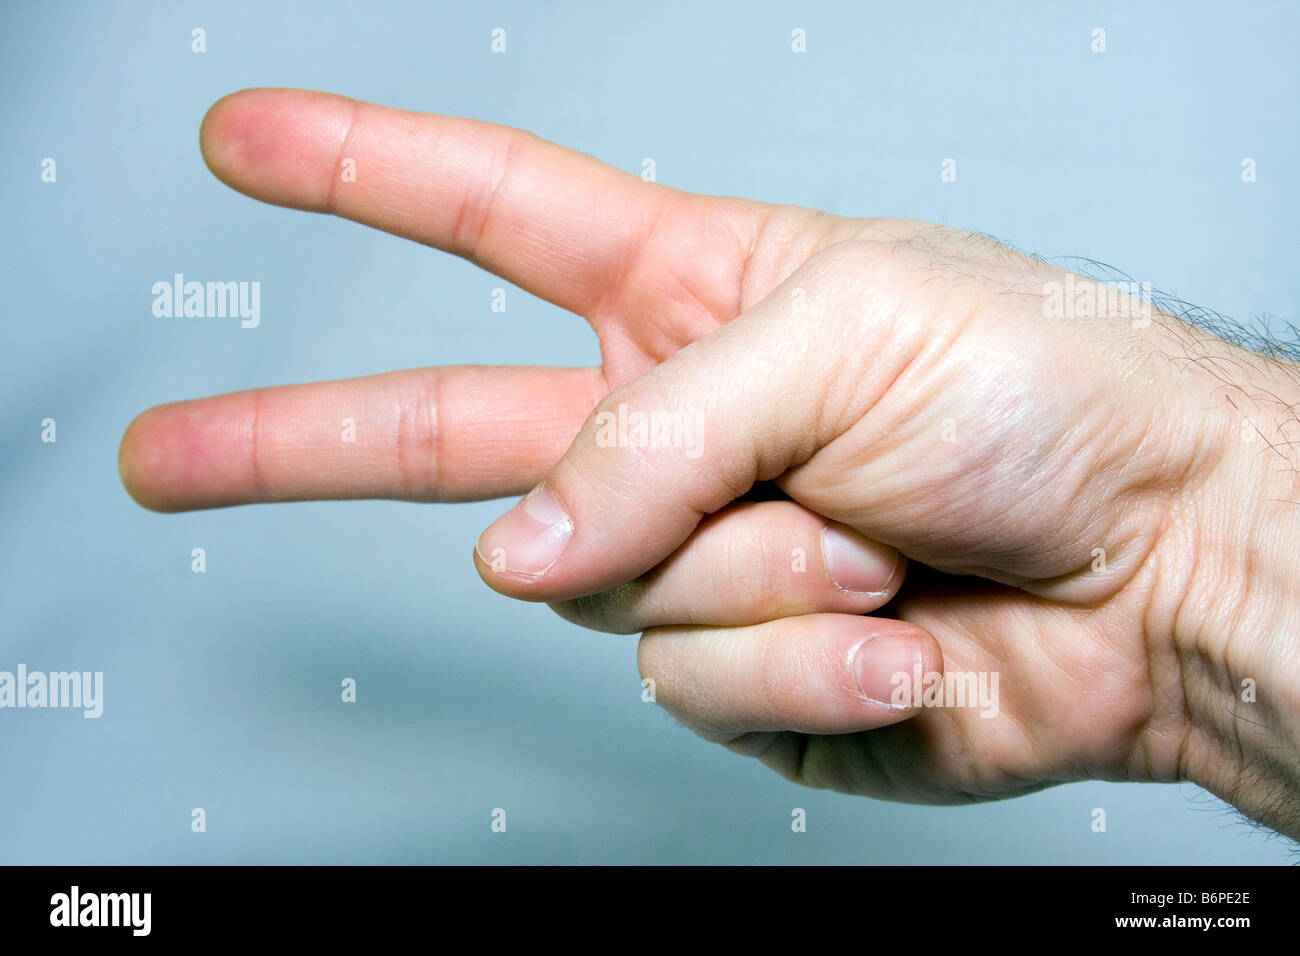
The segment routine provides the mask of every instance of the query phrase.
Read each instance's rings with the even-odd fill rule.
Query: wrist
[[[1172,616],[1173,647],[1178,663],[1186,725],[1179,752],[1178,775],[1208,789],[1253,818],[1291,836],[1300,838],[1300,586],[1300,422],[1293,411],[1300,399],[1297,367],[1224,346],[1236,353],[1233,370],[1250,369],[1245,382],[1228,386],[1216,375],[1212,395],[1220,409],[1209,408],[1204,416],[1207,445],[1215,450],[1206,477],[1183,504],[1189,519],[1180,546],[1187,574]]]

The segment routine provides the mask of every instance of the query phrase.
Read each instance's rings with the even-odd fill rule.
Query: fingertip
[[[330,182],[322,163],[331,163],[346,133],[350,109],[340,109],[340,103],[351,103],[335,95],[303,90],[274,88],[250,88],[225,95],[209,108],[200,124],[199,141],[202,158],[215,177],[230,187],[265,202],[301,209],[318,209],[328,196],[321,185]]]
[[[942,655],[932,634],[907,622],[837,613],[816,613],[740,628],[683,626],[647,629],[637,650],[641,675],[656,680],[659,704],[688,726],[712,739],[733,738],[741,733],[787,731],[816,735],[857,733],[895,724],[918,715],[925,704],[912,694],[910,681],[932,682],[934,673],[942,673]],[[897,683],[907,694],[894,688],[895,675],[904,675]]]
[[[550,574],[562,557],[574,535],[575,527],[573,520],[544,482],[537,486],[483,532],[475,545],[475,562],[484,581],[495,590],[508,596],[531,601],[552,600],[575,596],[556,592],[560,585]]]
[[[137,503],[150,510],[165,513],[223,506],[260,499],[255,465],[250,475],[247,451],[251,414],[246,392],[214,399],[167,403],[147,409],[128,425],[119,448],[119,472],[126,490]]]
[[[123,486],[135,503],[151,511],[166,513],[179,510],[170,506],[163,489],[155,480],[160,470],[157,458],[157,444],[150,440],[151,424],[157,417],[157,413],[163,405],[141,412],[128,425],[123,434],[118,451],[118,471]]]
[[[199,137],[200,152],[210,171],[221,181],[232,185],[230,171],[233,151],[227,147],[235,145],[235,135],[240,129],[239,122],[243,105],[261,91],[251,88],[229,93],[215,101],[206,112],[200,124]]]
[[[821,539],[824,566],[832,584],[841,591],[857,595],[890,594],[896,591],[901,580],[904,560],[901,554],[893,548],[870,539],[848,525],[832,522],[823,527]]]
[[[866,637],[853,651],[851,667],[860,694],[872,705],[884,705],[878,712],[893,717],[884,723],[892,723],[915,715],[921,709],[922,699],[916,690],[923,688],[932,675],[943,675],[944,663],[942,651],[936,639],[929,631],[907,622],[897,621],[874,621],[874,633]]]

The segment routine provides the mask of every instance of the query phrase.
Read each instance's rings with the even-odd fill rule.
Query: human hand
[[[534,484],[562,453],[597,400],[757,301],[806,257],[844,238],[909,236],[930,226],[904,221],[848,221],[803,209],[686,194],[638,179],[521,131],[457,118],[407,113],[319,93],[253,89],[224,98],[208,112],[200,136],[204,156],[217,177],[254,197],[288,206],[341,215],[463,256],[556,304],[588,317],[600,340],[603,364],[597,369],[427,368],[347,381],[254,390],[156,407],[136,418],[123,438],[119,459],[124,484],[140,504],[162,511],[288,500],[379,497],[445,502],[517,494]],[[865,613],[889,600],[902,576],[897,553],[840,529],[828,539],[835,554],[880,577],[870,590],[846,591],[824,576],[811,576],[787,591],[780,607]],[[786,534],[822,529],[826,522],[789,503],[780,509]],[[738,509],[730,520],[715,525],[715,540],[730,538],[747,515]],[[346,416],[358,422],[355,443],[340,443],[337,423]],[[881,706],[867,726],[894,722],[905,715]],[[342,181],[339,165],[346,156],[358,172],[354,182]],[[937,651],[927,637],[926,666],[938,666]],[[878,636],[897,625],[876,624]]]
[[[139,415],[122,438],[119,461],[123,483],[138,502],[157,511],[175,511],[259,502],[373,497],[429,501],[468,500],[523,493],[557,461],[598,399],[757,302],[807,257],[840,240],[857,237],[904,238],[931,229],[926,223],[884,220],[849,221],[803,209],[691,195],[650,183],[515,129],[457,118],[402,112],[326,94],[292,90],[250,90],[228,96],[210,108],[199,135],[204,157],[218,178],[258,199],[300,209],[327,211],[463,256],[532,292],[589,319],[599,338],[604,364],[595,369],[432,367],[344,381],[253,390],[160,406]],[[844,581],[876,576],[869,589],[844,590],[824,575],[807,575],[769,602],[772,608],[867,613],[889,600],[902,577],[898,554],[840,528],[827,537]],[[787,537],[811,532],[815,561],[821,561],[823,520],[788,502],[776,509]],[[696,540],[729,540],[747,524],[747,512],[739,509]],[[897,721],[906,714],[881,706],[867,719],[853,714],[855,729]],[[340,442],[339,421],[353,418],[356,442]],[[926,667],[940,666],[933,641],[924,635]],[[901,628],[889,621],[874,624],[876,637]],[[354,182],[340,176],[345,157],[357,173]],[[892,642],[881,641],[872,650],[883,654]]]
[[[607,630],[645,630],[638,659],[659,703],[698,733],[758,758],[796,781],[843,791],[929,803],[993,799],[1076,779],[1196,781],[1273,827],[1298,833],[1300,662],[1296,647],[1294,406],[1298,398],[1294,365],[1245,352],[1126,297],[1108,303],[1107,314],[1052,307],[1054,290],[1087,283],[992,242],[938,227],[895,240],[845,240],[815,254],[744,314],[603,399],[564,457],[531,495],[482,535],[475,557],[485,581],[512,597],[550,601],[568,619]],[[910,557],[913,571],[892,606],[894,620],[871,620],[810,601],[790,558],[809,511],[837,521]],[[914,719],[878,730],[882,695],[866,690],[912,670],[897,661],[937,656],[935,638],[948,675],[968,675],[986,694],[963,707],[920,708]],[[625,437],[610,427],[635,416],[692,425],[694,445]],[[757,482],[774,480],[791,499],[740,512],[730,503]],[[874,659],[881,628],[895,641]]]
[[[518,131],[468,121],[391,111],[326,95],[291,91],[248,91],[219,102],[206,119],[201,141],[213,171],[237,188],[273,203],[340,214],[465,256],[531,291],[589,318],[600,339],[604,361],[600,369],[426,369],[346,382],[253,391],[160,407],[140,416],[123,439],[122,478],[138,501],[162,511],[259,501],[354,497],[460,500],[523,492],[555,462],[597,400],[761,301],[770,315],[781,301],[768,295],[806,262],[805,274],[834,267],[853,248],[950,259],[963,269],[979,249],[972,286],[1010,253],[979,238],[909,221],[840,219],[796,208],[688,196],[620,173]],[[932,523],[885,539],[946,570],[975,570],[1008,585],[998,589],[936,576],[934,599],[912,587],[897,604],[897,621],[859,617],[893,593],[898,576],[877,592],[846,592],[811,574],[761,605],[739,588],[700,611],[697,594],[677,590],[681,620],[732,624],[757,616],[788,637],[792,658],[813,662],[817,652],[807,625],[820,620],[848,646],[885,633],[912,640],[928,666],[938,664],[927,630],[937,635],[952,669],[983,661],[1005,667],[1002,707],[1056,734],[1042,747],[1000,720],[976,741],[986,752],[959,753],[964,718],[958,712],[927,711],[918,719],[872,735],[805,738],[779,731],[806,725],[837,731],[874,726],[897,717],[870,706],[832,707],[823,724],[809,724],[788,667],[767,674],[770,701],[789,688],[785,711],[766,714],[771,732],[713,731],[739,748],[767,747],[766,759],[788,770],[791,747],[804,747],[799,767],[808,781],[915,799],[980,799],[1083,776],[1166,779],[1189,776],[1232,798],[1232,739],[1248,716],[1224,718],[1243,666],[1261,671],[1260,720],[1275,731],[1294,715],[1294,655],[1284,656],[1265,681],[1267,653],[1293,647],[1239,636],[1269,633],[1267,619],[1290,615],[1285,602],[1271,598],[1287,568],[1276,560],[1289,515],[1251,526],[1246,507],[1285,482],[1285,474],[1261,474],[1259,454],[1228,453],[1231,423],[1216,425],[1204,352],[1221,346],[1197,343],[1184,372],[1170,371],[1195,381],[1174,404],[1197,411],[1197,424],[1163,430],[1184,440],[1181,461],[1197,475],[1211,474],[1193,495],[1176,462],[1160,465],[1148,481],[1130,469],[1131,498],[1147,503],[1167,480],[1170,502],[1206,503],[1207,515],[1180,515],[1179,533],[1232,531],[1203,542],[1219,565],[1234,572],[1238,610],[1219,609],[1217,630],[1205,563],[1182,558],[1183,577],[1154,556],[1173,558],[1179,534],[1157,533],[1143,507],[1108,508],[1089,521],[1077,507],[1044,539],[1034,537],[1048,522],[1013,523],[1034,510],[1032,503],[991,514],[986,546],[969,524],[952,532]],[[623,524],[604,534],[577,509],[576,546],[546,574],[533,578],[481,568],[495,587],[517,596],[557,600],[611,587],[641,575],[687,539],[700,513],[694,501],[662,525],[655,515],[628,512],[634,488],[602,488],[591,509],[616,514]],[[776,502],[746,517],[742,507],[717,516],[703,531],[724,529],[713,541],[743,540],[790,541],[765,528],[803,529],[811,545],[824,522],[792,502]],[[947,459],[955,490],[987,473],[1013,488],[1017,474],[1002,461],[975,417],[976,432],[955,432],[963,457]],[[784,458],[799,465],[781,484],[794,497],[831,502],[833,488],[802,485],[799,475],[818,475],[785,438],[785,448],[750,453],[756,476],[768,473]],[[1147,659],[1137,657],[1136,627],[1122,612],[1140,608],[1141,583],[1155,576],[1173,585],[1150,590],[1153,623],[1180,624],[1181,639],[1154,639]],[[642,645],[642,660],[658,668],[680,659],[682,679],[719,672],[703,656],[651,654],[688,646],[682,631],[652,631]],[[904,491],[905,467],[870,500],[885,506],[856,527],[884,527],[927,506]],[[1073,549],[1094,532],[1098,547],[1122,540],[1107,558],[1119,577],[1089,588]],[[1240,396],[1285,395],[1289,376],[1267,365],[1238,380]],[[873,287],[882,307],[892,301],[899,320],[921,307],[905,301],[911,292],[883,274]],[[1110,398],[1139,397],[1137,425],[1117,429],[1127,438],[1161,399],[1129,378]],[[799,355],[781,361],[779,351],[759,370],[780,389],[798,383]],[[659,700],[692,722],[689,685],[660,681]],[[1061,673],[1037,688],[1019,682],[1036,675],[1035,649],[1062,655]],[[818,387],[845,408],[870,393],[870,381],[838,389]],[[338,442],[337,420],[363,413],[357,445]],[[1271,578],[1252,572],[1246,589],[1244,555],[1268,551]],[[748,631],[710,630],[718,661]],[[1280,419],[1268,402],[1242,402],[1269,433]],[[1291,759],[1279,751],[1252,771],[1262,780],[1286,776],[1277,763]],[[1261,361],[1223,346],[1212,362],[1260,365]],[[352,156],[361,173],[353,184],[340,182],[336,161]],[[1075,691],[1078,703],[1050,701],[1060,713],[1043,715],[1054,688]],[[821,464],[833,464],[845,442],[834,440],[816,450]],[[858,540],[859,553],[890,561],[889,549]],[[699,475],[719,461],[716,445],[692,465]],[[719,682],[718,710],[731,706],[735,685]],[[1063,491],[1059,482],[1030,482],[1039,497]],[[809,316],[819,314],[820,283],[807,289]],[[906,765],[894,784],[882,786],[881,775],[899,761]],[[603,573],[590,566],[601,547],[614,556]],[[1007,627],[1007,636],[962,630],[980,624]],[[643,486],[651,498],[664,493],[677,476],[661,476],[665,484]],[[744,482],[702,497],[730,501]],[[1191,333],[1177,328],[1166,344],[1184,348]],[[828,473],[861,476],[857,463],[844,462]],[[1033,477],[1033,456],[1021,460],[1021,483]],[[823,609],[848,613],[816,618],[788,616]],[[806,400],[789,409],[791,420],[807,419]],[[1097,491],[1105,480],[1086,481],[1080,461],[1074,478]],[[880,443],[879,426],[861,425],[856,431]],[[939,500],[942,515],[962,511],[961,502]],[[699,537],[681,554],[709,555]],[[882,475],[900,457],[901,451],[873,466]],[[836,780],[829,775],[831,757],[846,761]],[[1061,581],[1034,576],[1059,565]],[[1152,360],[1123,368],[1149,375]],[[828,516],[871,508],[861,501],[856,508],[826,510]],[[1184,577],[1188,598],[1180,605],[1174,597]],[[658,605],[678,614],[662,588]],[[1186,698],[1186,721],[1177,713],[1180,694]],[[627,450],[601,449],[612,462]],[[1083,712],[1100,702],[1100,721]],[[686,483],[678,491],[693,495],[703,489]],[[1011,423],[990,414],[984,426]],[[1012,406],[1001,402],[992,407],[1014,415]],[[1201,694],[1181,692],[1186,680]],[[886,420],[878,410],[862,421]],[[769,415],[766,426],[788,424]],[[876,358],[886,369],[889,351]],[[1185,746],[1169,744],[1182,733]]]

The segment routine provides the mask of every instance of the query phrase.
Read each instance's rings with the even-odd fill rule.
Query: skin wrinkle
[[[644,184],[663,198],[654,211],[654,220],[647,225],[643,223],[635,239],[626,243],[618,266],[610,280],[603,286],[601,294],[585,311],[596,326],[598,333],[606,318],[617,316],[621,311],[616,300],[611,301],[617,293],[629,286],[629,279],[649,244],[661,226],[665,217],[674,203],[675,198],[671,193],[665,194],[652,184]]]
[[[1158,657],[1158,651],[1167,654],[1172,651],[1174,658],[1180,662],[1177,668],[1179,700],[1166,705],[1166,710],[1172,709],[1181,713],[1185,720],[1181,741],[1177,749],[1175,764],[1177,775],[1185,779],[1188,775],[1185,758],[1196,727],[1192,706],[1193,696],[1188,693],[1188,676],[1183,646],[1175,637],[1186,628],[1179,625],[1185,618],[1187,603],[1192,600],[1193,585],[1201,576],[1202,550],[1176,539],[1171,546],[1166,535],[1153,548],[1141,567],[1150,566],[1159,593],[1168,593],[1169,575],[1162,571],[1166,558],[1159,544],[1187,551],[1183,561],[1190,561],[1175,584],[1176,597],[1168,623],[1150,621],[1155,606],[1148,602],[1143,631],[1148,673],[1157,674],[1165,672]],[[1203,462],[1197,467],[1197,459],[1209,452],[1199,452],[1190,456],[1180,494],[1170,494],[1161,510],[1164,515],[1174,515],[1173,526],[1180,528],[1193,528],[1198,522],[1198,515],[1190,502],[1200,500],[1211,475],[1217,468],[1217,463]],[[1169,647],[1156,648],[1159,635],[1170,634]],[[1150,741],[1150,734],[1143,734],[1143,747]],[[1148,755],[1147,762],[1150,767],[1152,758]]]
[[[764,754],[761,761],[765,766],[788,779],[807,740],[807,736],[788,732],[778,732],[773,735],[772,745]]]
[[[728,569],[726,580],[731,583],[733,593],[756,587],[761,596],[756,610],[765,618],[769,616],[764,607],[774,577],[771,572],[770,560],[771,556],[764,530],[761,526],[756,529],[731,534],[723,550],[725,563]]]
[[[1243,766],[1243,773],[1249,763],[1245,756],[1253,751],[1244,747],[1241,738],[1240,719],[1237,712],[1239,702],[1237,696],[1243,674],[1238,661],[1242,656],[1237,649],[1239,644],[1238,637],[1244,631],[1242,619],[1247,612],[1245,592],[1249,586],[1244,584],[1241,602],[1232,611],[1221,651],[1217,658],[1222,662],[1223,675],[1232,706],[1225,708],[1230,716],[1228,724],[1231,735],[1230,746]],[[1249,546],[1242,557],[1245,565],[1241,572],[1243,582],[1256,581],[1255,560],[1255,550]],[[1259,508],[1251,514],[1249,539],[1253,541],[1258,533]]]
[[[718,741],[725,747],[750,758],[762,760],[782,738],[785,732],[750,731],[739,735],[729,740]],[[761,746],[753,750],[749,745],[756,741],[761,741]]]
[[[667,257],[660,255],[659,250],[666,226],[678,232],[678,222],[695,208],[692,197],[669,190],[664,193],[652,223],[643,227],[637,239],[629,243],[615,279],[605,285],[605,290],[588,313],[606,354],[617,354],[617,350],[606,348],[608,342],[623,341],[630,347],[624,351],[639,352],[665,359],[674,353],[683,327],[696,325],[690,317],[693,312],[704,318],[697,330],[701,335],[735,318],[735,314],[706,303],[697,290],[698,281],[682,281]],[[620,299],[630,290],[640,289],[648,284],[653,284],[656,294],[677,307],[658,311],[642,326],[619,324],[618,317],[641,307],[624,307]],[[643,278],[643,263],[660,256],[661,278]],[[684,296],[671,296],[668,283]],[[608,333],[611,328],[619,330],[614,337]]]
[[[252,496],[254,501],[266,501],[268,497],[262,474],[261,460],[264,437],[261,426],[262,416],[263,389],[253,389],[251,400],[252,407],[250,427],[250,467],[252,483]]]
[[[480,253],[486,233],[493,223],[493,212],[499,197],[522,165],[522,158],[535,136],[522,130],[512,130],[502,145],[500,165],[491,178],[479,184],[479,190],[463,197],[450,233],[453,244],[464,250],[466,259],[482,267],[483,261]],[[466,229],[472,229],[472,239],[466,233]]]
[[[1120,446],[1110,453],[1106,451],[1105,440],[1118,444],[1119,436],[1113,432],[1107,432],[1104,425],[1098,431],[1103,439],[1103,445],[1093,448],[1093,458],[1081,471],[1074,495],[1079,496],[1088,483],[1102,475],[1106,484],[1099,497],[1117,505],[1122,500],[1131,500],[1135,505],[1143,503],[1142,495],[1150,495],[1149,478],[1136,482],[1139,487],[1118,490],[1113,487],[1120,477],[1112,466],[1116,459],[1126,457]],[[1048,593],[1060,598],[1056,584],[1067,585],[1092,572],[1090,552],[1086,558],[1081,556],[1082,566],[1066,572],[1057,577],[1038,581],[1034,593]],[[1080,449],[1069,451],[1066,440],[1085,431],[1084,423],[1080,422],[1068,428],[1059,436],[1052,450],[1044,454],[1044,459],[1058,457],[1073,461],[1080,461]],[[1130,575],[1115,582],[1115,591],[1095,596],[1080,595],[1075,603],[1081,606],[1096,606],[1130,584],[1132,579]],[[1136,558],[1138,566],[1159,541],[1159,533],[1123,534],[1122,539],[1131,546],[1135,542],[1148,541],[1145,551]],[[1105,534],[1088,534],[1096,541],[1110,540],[1116,527],[1123,524],[1132,512],[1120,509]],[[1108,568],[1116,566],[1112,558],[1129,556],[1122,552],[1107,552],[1106,559]],[[1127,456],[1135,459],[1143,456],[1140,452]],[[1151,469],[1157,474],[1164,470],[1163,466]],[[1042,487],[1033,494],[1047,493]],[[1080,537],[1076,543],[1087,544]]]
[[[1017,713],[1014,708],[1000,710],[1000,715],[1006,718],[1025,743],[1030,752],[1041,753],[1045,749],[1030,728],[1028,720]],[[962,755],[968,758],[977,751],[965,724],[950,714],[944,713],[958,738]],[[961,669],[976,671],[986,669],[984,661],[972,661]],[[1041,648],[1045,643],[1040,633],[1031,622],[1026,627],[1035,631],[1034,644]],[[999,646],[1002,641],[999,635],[990,635],[984,639]],[[972,764],[978,776],[981,761],[977,761]],[[1049,657],[1050,662],[1060,670],[1060,665]],[[945,670],[949,666],[945,658]],[[1005,651],[1001,651],[1002,656],[1007,656]]]
[[[787,689],[787,675],[778,667],[772,666],[773,655],[779,650],[777,641],[765,638],[773,632],[770,624],[759,625],[761,638],[755,642],[758,658],[754,671],[756,678],[754,687],[746,689],[746,694],[757,698],[757,705],[754,709],[757,716],[756,722],[761,729],[781,730],[783,722],[778,719],[778,707]],[[736,648],[731,653],[738,654],[740,648]],[[799,676],[796,671],[795,680]]]
[[[742,314],[747,309],[743,297],[745,279],[762,229],[771,211],[756,204],[737,199],[732,203],[715,208],[712,204],[706,204],[703,213],[706,235],[712,237],[720,233],[726,237],[728,246],[736,255],[723,257],[730,279],[723,288],[730,289],[734,287],[735,291],[721,310],[711,310],[711,314],[722,324]],[[692,293],[695,298],[702,303],[698,296]]]
[[[589,629],[605,629],[599,625],[612,618],[616,620],[627,612],[641,605],[646,596],[646,586],[640,578],[610,589],[578,598],[570,602],[563,602],[562,606],[551,605],[564,616]]]
[[[865,406],[855,421],[865,420],[870,413],[881,406],[898,387],[900,382],[918,375],[924,377],[926,371],[917,371],[918,367],[933,368],[933,356],[948,349],[973,318],[967,317],[946,340],[931,340],[917,353],[896,363],[897,369],[889,380],[883,384],[874,400]],[[844,440],[852,429],[847,429],[832,440],[822,440],[820,450],[805,464],[812,464],[820,457],[824,458],[828,452],[834,453],[838,441]],[[878,452],[881,442],[888,443],[889,430],[862,449],[863,457],[871,450]],[[856,461],[845,462],[844,468],[859,467],[864,459]],[[788,479],[779,482],[789,492]],[[856,407],[864,404],[860,398],[852,403]],[[895,544],[896,542],[886,540],[886,543]]]
[[[413,400],[403,401],[399,400],[395,408],[396,414],[394,448],[398,473],[408,494],[414,486],[413,477],[407,449],[407,434],[412,426],[410,422],[418,417],[418,406],[422,400],[418,395]]]
[[[760,247],[772,218],[776,211],[775,207],[766,207],[760,206],[751,219],[748,244],[737,242],[745,247],[744,254],[739,264],[737,287],[736,315],[743,313],[747,309],[746,290],[753,272],[753,262],[756,252]]]
[[[1238,631],[1246,597],[1244,593],[1236,593],[1224,622],[1226,638],[1222,654],[1211,647],[1206,627],[1175,624],[1175,631],[1190,635],[1182,643],[1190,648],[1190,661],[1193,666],[1193,676],[1219,686],[1235,697],[1234,671],[1235,667],[1231,654],[1232,635]],[[1228,747],[1229,765],[1237,768],[1229,775],[1237,781],[1248,770],[1248,762],[1238,734],[1235,720],[1230,720],[1227,726],[1205,728],[1199,718],[1204,706],[1198,708],[1189,703],[1184,710],[1191,715],[1189,737],[1195,732],[1203,741],[1203,747],[1210,753],[1221,753],[1220,745]],[[1187,605],[1192,599],[1193,583],[1198,580],[1203,563],[1201,549],[1192,547],[1192,570],[1182,599],[1177,606],[1174,621],[1181,622],[1189,617]],[[1184,668],[1183,694],[1186,702],[1196,701],[1196,695],[1188,695],[1186,688],[1186,668]],[[1241,796],[1234,781],[1230,799],[1240,804]],[[1224,591],[1216,588],[1216,607],[1222,607]],[[1192,613],[1189,618],[1196,621],[1197,615]],[[1195,770],[1188,770],[1187,775],[1192,776]]]
[[[828,247],[833,241],[823,228],[810,228],[819,216],[814,211],[792,206],[767,207],[761,221],[761,227],[745,260],[739,288],[739,297],[743,313],[767,297],[812,256]],[[799,224],[788,229],[780,228],[793,218]]]
[[[445,435],[441,426],[441,398],[443,374],[435,368],[428,378],[426,388],[420,391],[421,405],[418,411],[422,411],[427,431],[427,442],[422,442],[420,447],[427,447],[429,451],[426,468],[426,479],[428,483],[424,492],[425,497],[436,502],[444,500],[445,496],[442,492],[442,463],[446,454],[445,443]]]
[[[702,299],[693,284],[682,280],[675,270],[670,268],[665,272],[685,296],[674,299],[687,307],[688,312],[691,305],[695,306],[702,315],[707,316],[710,323],[707,328],[700,326],[700,334],[706,334],[718,326],[725,324],[738,316],[738,312],[733,313],[728,309],[721,310],[715,306],[711,306]]]
[[[713,489],[712,495],[705,491],[706,497],[700,500],[692,496],[686,500],[687,505],[700,517],[715,513],[741,497],[751,489],[755,482],[762,479],[759,461],[756,454],[746,474],[734,479],[715,462],[715,458],[731,459],[729,448],[720,455],[703,455],[692,463],[692,468],[706,473],[708,479],[706,487]]]
[[[876,389],[876,398],[868,404],[859,397],[850,397],[841,403],[845,409],[838,417],[832,433],[825,427],[826,409],[829,404],[828,396],[823,394],[816,403],[818,410],[815,421],[817,426],[818,451],[810,458],[810,462],[827,450],[833,448],[836,441],[842,438],[852,427],[845,423],[850,419],[855,423],[864,419],[887,398],[901,380],[905,378],[915,363],[925,358],[926,353],[924,349],[895,363],[896,369],[889,380],[880,385],[873,382],[872,386]],[[892,342],[897,336],[872,336],[878,339],[883,338]],[[948,342],[956,338],[955,334]]]
[[[352,100],[350,113],[333,165],[327,172],[328,185],[324,205],[326,213],[338,215],[337,194],[338,185],[342,180],[340,171],[343,159],[351,154],[348,149],[365,105],[361,101]]]
[[[655,282],[655,293],[677,303],[676,315],[666,316],[664,310],[653,314],[637,335],[632,332],[638,326],[623,320],[641,308],[640,302],[633,306],[623,306],[620,297],[628,294],[628,289],[638,289],[652,280],[639,280],[641,260],[657,250],[655,243],[666,221],[674,221],[680,210],[691,208],[683,203],[685,195],[669,192],[658,210],[654,223],[636,241],[629,243],[616,280],[607,283],[597,301],[587,312],[606,358],[606,367],[613,371],[615,380],[622,381],[641,375],[647,369],[618,360],[622,355],[642,353],[656,355],[661,361],[674,353],[678,346],[673,344],[673,336],[682,334],[679,324],[695,325],[688,315],[695,310],[705,319],[697,325],[699,333],[703,335],[736,317],[707,304],[695,290],[696,282],[685,282],[671,267],[663,266],[664,273],[676,288],[685,294],[685,299],[670,296],[660,280]],[[651,329],[657,333],[654,343],[644,334]]]
[[[1059,641],[1053,639],[1030,620],[1023,625],[1033,633],[1032,642],[1037,652],[1049,665],[1055,669],[1059,677],[1065,684],[1076,687],[1081,683],[1089,683],[1080,681],[1075,669],[1062,660],[1058,649]],[[1013,708],[1008,717],[1028,744],[1031,751],[1040,752],[1042,748],[1038,747],[1026,721],[1016,715]],[[1076,770],[1074,774],[1066,776],[1067,780],[1075,776],[1083,778]],[[963,738],[969,745],[969,740],[963,733]]]
[[[801,785],[818,787],[818,784],[811,782],[807,769],[807,763],[809,750],[815,739],[812,735],[802,734],[797,737],[797,748],[794,754],[793,767],[780,772],[793,782]]]

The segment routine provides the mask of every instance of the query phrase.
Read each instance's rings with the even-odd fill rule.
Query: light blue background
[[[494,278],[459,260],[343,221],[260,205],[225,188],[205,170],[195,143],[208,104],[239,87],[277,85],[325,89],[401,107],[465,115],[522,126],[634,172],[652,155],[661,181],[685,188],[812,205],[839,213],[904,215],[979,229],[1046,256],[1087,255],[1235,318],[1297,318],[1297,8],[1295,4],[857,4],[6,3],[0,16],[4,314],[0,329],[0,668],[104,670],[105,716],[91,721],[72,711],[0,711],[0,863],[283,862],[1290,862],[1289,851],[1192,786],[1074,785],[998,805],[920,808],[797,789],[756,764],[699,741],[640,698],[633,638],[591,634],[485,589],[468,560],[474,538],[507,503],[433,507],[387,502],[281,505],[162,517],[135,507],[119,485],[115,458],[121,432],[136,412],[159,402],[267,384],[336,378],[435,363],[592,364],[595,340],[582,321],[514,291],[505,316],[488,310]],[[262,282],[262,325],[154,319],[150,286],[174,273]],[[358,679],[359,703],[339,703],[342,677]],[[508,833],[489,832],[491,808],[508,808]],[[190,548],[207,548],[208,573],[190,573]],[[508,54],[489,52],[489,31],[507,28]],[[941,158],[958,159],[958,183],[939,182]],[[58,444],[40,442],[40,419],[58,420]],[[807,834],[790,832],[791,807],[808,810]],[[1091,808],[1107,808],[1109,832],[1090,831]],[[807,29],[808,53],[790,52],[792,28]],[[40,182],[41,158],[57,159],[57,183]],[[207,53],[190,52],[192,27],[207,29]],[[1242,184],[1240,161],[1257,159],[1258,183]],[[207,810],[207,833],[190,832],[192,807]],[[1108,52],[1092,54],[1090,31],[1106,28]]]

